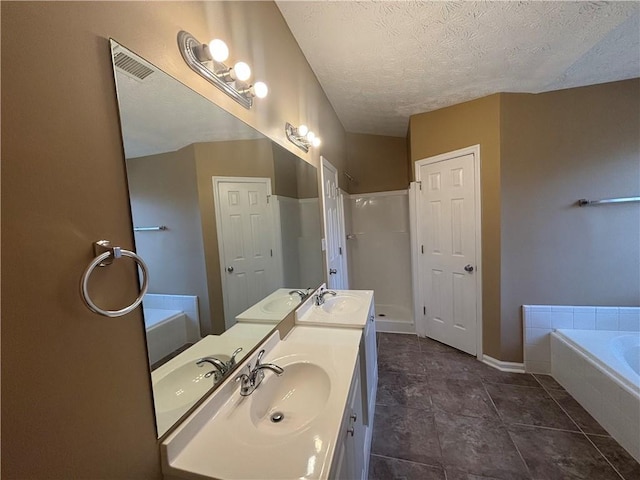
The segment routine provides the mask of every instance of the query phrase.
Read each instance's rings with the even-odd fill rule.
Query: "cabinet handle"
[[[354,429],[353,427],[348,429],[347,428],[347,433],[351,436],[353,437],[354,435]]]
[[[357,414],[355,413],[351,415],[350,416],[350,417],[354,423],[355,422],[357,421]]]

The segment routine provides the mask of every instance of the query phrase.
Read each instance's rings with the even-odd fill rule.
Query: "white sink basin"
[[[276,290],[260,301],[247,309],[236,316],[237,322],[268,323],[275,324],[283,319],[301,303],[301,297],[297,294],[290,294],[289,292],[298,289],[292,288],[281,288]]]
[[[159,413],[189,406],[193,404],[203,396],[214,384],[214,377],[212,376],[205,378],[206,373],[214,369],[213,365],[205,364],[200,367],[193,360],[176,368],[169,373],[154,384],[154,397],[156,404],[156,409]],[[229,355],[217,354],[212,355],[225,363],[230,359]]]
[[[295,320],[297,325],[335,326],[346,327],[363,327],[369,319],[369,311],[373,296],[373,291],[367,290],[335,290],[336,295],[324,294],[324,304],[319,306],[315,305],[311,298],[295,311]]]
[[[287,294],[280,297],[274,298],[261,305],[261,310],[267,313],[287,313],[289,312],[300,303],[300,296],[296,294],[297,295],[291,295]]]
[[[340,293],[335,296],[325,295],[324,302],[320,307],[321,310],[332,315],[346,315],[355,313],[362,309],[364,305],[363,299],[354,295]]]
[[[249,396],[240,396],[238,384],[229,378],[180,426],[166,438],[161,447],[164,473],[176,478],[189,471],[190,478],[223,478],[228,480],[265,479],[324,479],[328,478],[353,373],[357,362],[361,331],[354,328],[322,328],[298,326],[291,331],[283,342],[275,332],[260,347],[265,350],[263,363],[272,363],[284,368],[284,373],[280,376],[265,370],[265,378]],[[276,423],[270,420],[275,413],[283,414],[282,420]],[[255,366],[257,352],[247,361]]]
[[[254,427],[265,433],[276,435],[286,435],[300,430],[313,421],[326,405],[331,389],[331,381],[326,371],[321,367],[313,363],[299,362],[287,365],[282,376],[271,375],[268,371],[262,383],[251,395],[250,417]]]

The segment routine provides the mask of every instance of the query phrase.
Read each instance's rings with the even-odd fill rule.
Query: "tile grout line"
[[[589,437],[586,433],[585,436],[589,442],[593,445],[596,450],[607,462],[618,475],[622,480],[625,480],[625,478],[620,472],[613,464],[608,458],[599,448]],[[613,437],[608,437],[611,438]]]
[[[425,466],[432,468],[440,468],[444,470],[444,466],[442,465],[436,465],[419,462],[411,460],[404,459],[396,457],[392,457],[375,453],[371,453],[370,456],[376,456],[382,458],[394,460]]]
[[[611,467],[614,471],[621,479],[625,480],[624,476],[617,469],[608,458],[597,446],[589,437],[589,436],[584,430],[570,414],[551,394],[548,388],[543,385],[541,381],[534,375],[535,380],[542,386],[543,390],[547,393],[558,406],[569,418],[577,427],[579,431],[596,450],[601,456]],[[569,392],[565,392],[572,398],[573,398]]]
[[[510,433],[500,412],[497,408],[493,399],[486,387],[484,381],[482,381],[482,385],[494,408],[503,427],[506,432],[509,439],[512,443],[518,454],[529,476],[529,478],[534,479],[531,471],[519,448]]]

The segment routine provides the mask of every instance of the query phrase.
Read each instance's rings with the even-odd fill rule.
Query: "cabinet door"
[[[375,323],[375,309],[373,303],[372,303],[365,332],[367,369],[368,393],[369,399],[376,394],[378,372],[377,363],[377,341]]]
[[[363,424],[362,397],[360,369],[360,362],[357,360],[340,431],[331,469],[330,480],[359,480],[365,478],[366,467],[364,450],[366,428]]]
[[[338,445],[334,459],[334,464],[332,467],[332,473],[329,477],[334,480],[352,480],[354,468],[353,463],[353,458],[350,459],[347,453],[347,440],[346,438]]]
[[[351,408],[350,422],[352,431],[350,440],[353,447],[354,471],[353,479],[364,479],[365,475],[368,458],[366,451],[365,443],[367,428],[364,422],[365,421],[363,405],[362,389],[359,383],[354,392],[354,396]]]
[[[363,390],[362,388],[364,417],[363,418],[365,425],[370,426],[373,424],[373,418],[378,376],[377,361],[377,342],[375,324],[375,313],[373,301],[365,325],[361,342],[360,358],[362,363]]]

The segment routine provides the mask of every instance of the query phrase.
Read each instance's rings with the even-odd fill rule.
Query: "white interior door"
[[[481,350],[481,331],[478,327],[480,297],[478,263],[480,255],[479,189],[478,148],[467,149],[416,162],[416,176],[421,188],[417,193],[417,230],[419,246],[419,271],[421,294],[423,301],[423,316],[427,336],[476,356]]]
[[[321,173],[322,195],[325,238],[325,253],[327,272],[327,287],[330,289],[341,289],[345,283],[343,279],[344,274],[340,252],[340,225],[338,191],[338,182],[337,169],[323,157],[321,157],[322,164]]]
[[[225,321],[226,328],[235,324],[237,315],[269,294],[277,288],[277,266],[273,258],[274,250],[273,217],[268,199],[271,194],[270,178],[243,178],[213,177],[216,220],[219,247]]]

